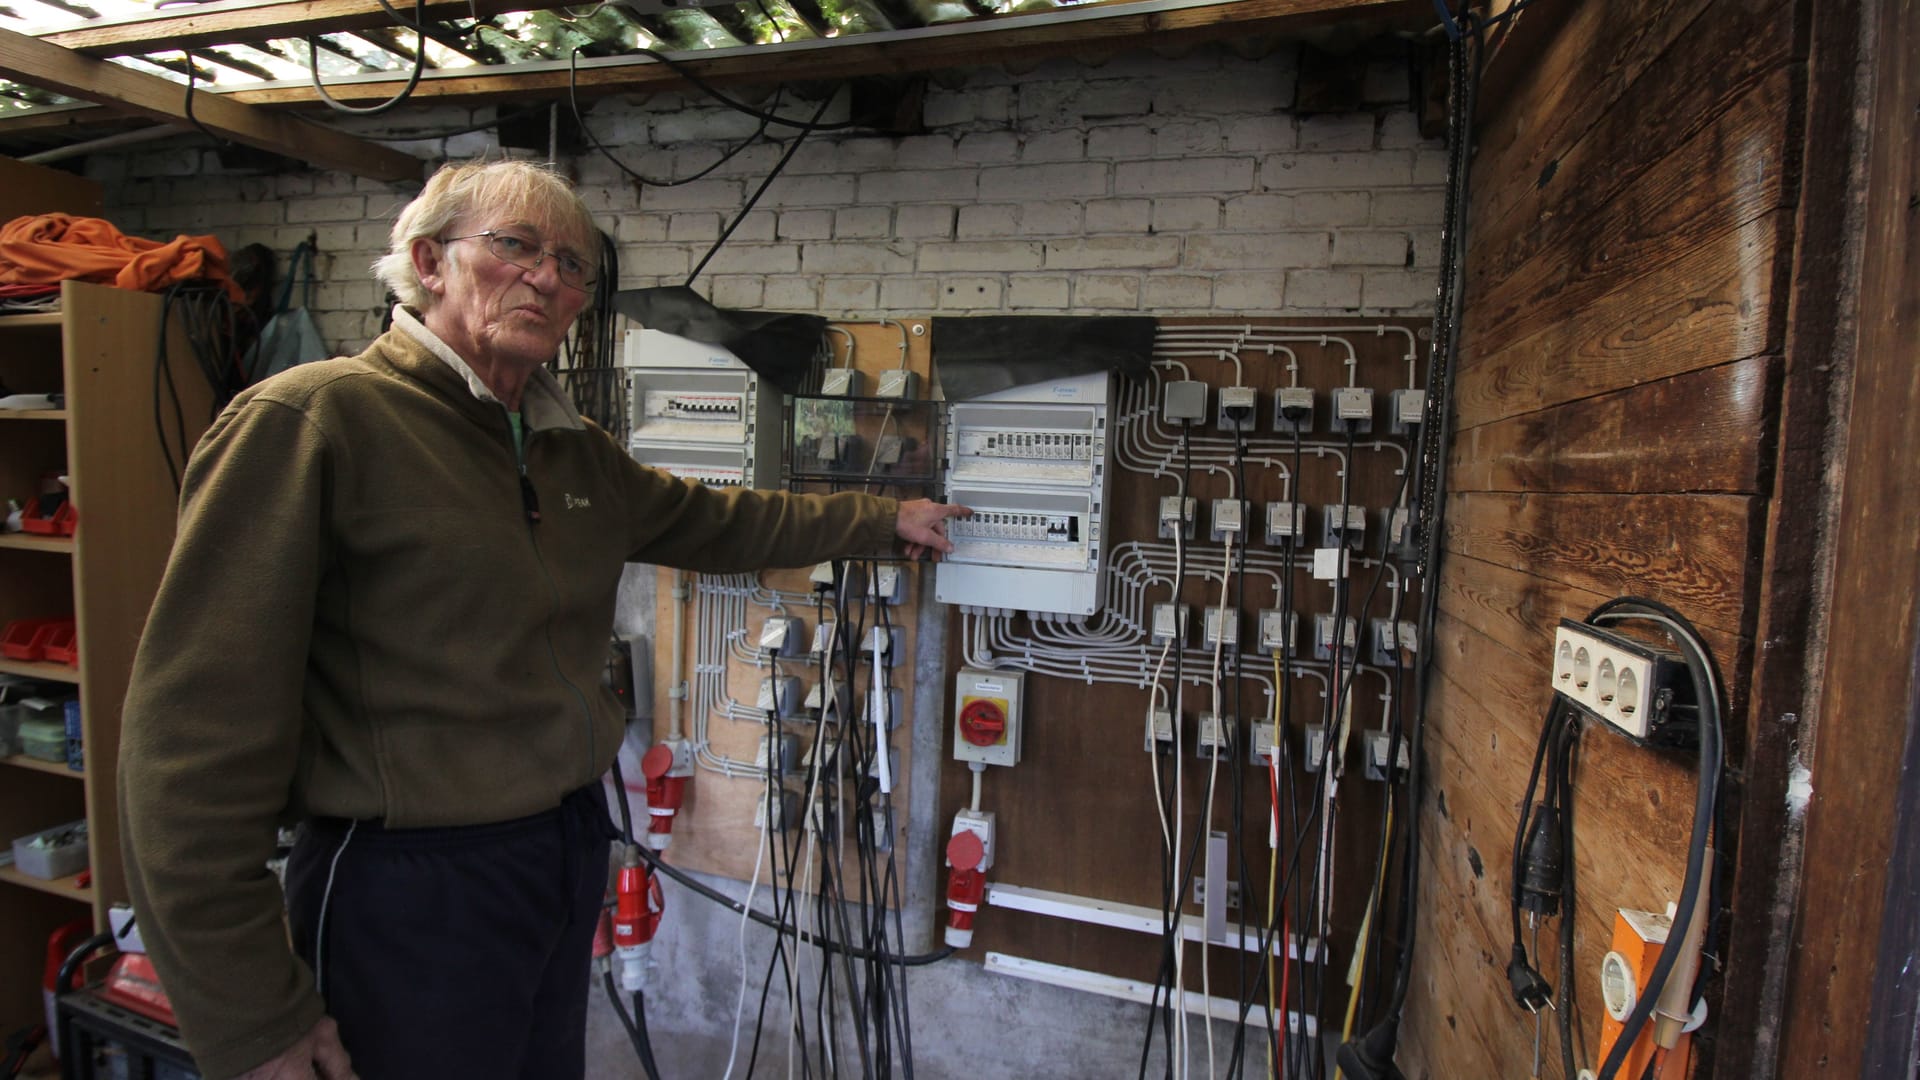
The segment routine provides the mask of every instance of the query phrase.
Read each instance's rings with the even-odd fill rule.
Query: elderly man
[[[581,1077],[590,944],[603,891],[611,829],[599,783],[622,741],[622,711],[599,683],[620,571],[631,560],[717,573],[803,564],[905,544],[909,555],[950,550],[942,523],[962,510],[925,501],[712,490],[636,465],[606,433],[582,420],[545,367],[589,297],[599,243],[588,211],[564,181],[536,165],[499,163],[442,169],[399,217],[377,272],[402,300],[391,330],[358,356],[297,368],[241,394],[206,433],[187,468],[176,544],[138,653],[124,717],[120,775],[125,855],[144,937],[200,1066],[210,1078]],[[284,895],[267,867],[278,823],[302,822]]]

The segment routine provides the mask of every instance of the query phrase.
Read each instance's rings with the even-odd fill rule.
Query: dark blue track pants
[[[584,1040],[592,939],[606,884],[611,826],[603,791],[597,783],[570,795],[554,810],[509,822],[463,827],[387,830],[378,823],[316,818],[302,826],[287,868],[287,896],[295,948],[316,974],[325,1001],[361,1080],[417,1080],[444,1077],[466,1080],[576,1080],[584,1075]]]

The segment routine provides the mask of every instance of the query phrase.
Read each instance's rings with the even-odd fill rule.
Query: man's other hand
[[[923,553],[931,552],[935,562],[943,554],[951,553],[955,548],[945,535],[945,522],[948,518],[972,516],[972,509],[962,506],[939,503],[926,499],[917,499],[900,503],[896,527],[897,534],[905,544],[904,554],[909,559],[919,559]]]
[[[349,1055],[339,1038],[336,1021],[324,1016],[305,1036],[278,1056],[239,1076],[236,1080],[359,1080],[352,1068]]]

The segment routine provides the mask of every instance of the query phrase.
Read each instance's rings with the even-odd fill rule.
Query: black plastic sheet
[[[932,319],[932,351],[940,384],[948,401],[961,401],[1017,386],[1110,370],[1131,378],[1143,377],[1149,368],[1157,321],[1150,317],[992,316]]]
[[[790,395],[802,392],[806,378],[820,349],[827,319],[818,315],[726,309],[718,308],[685,285],[617,291],[610,300],[612,309],[645,327],[697,341],[724,346],[754,371]]]

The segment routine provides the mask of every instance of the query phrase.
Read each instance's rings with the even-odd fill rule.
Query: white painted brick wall
[[[1432,309],[1447,154],[1405,108],[1406,68],[1388,60],[1369,65],[1364,107],[1350,113],[1291,114],[1297,65],[1291,51],[1248,60],[1225,48],[1200,48],[1174,60],[1150,53],[1116,56],[1096,66],[1058,59],[1020,73],[997,68],[936,72],[927,91],[923,134],[902,137],[836,131],[812,134],[695,284],[718,303],[861,317],[942,312],[1233,314],[1343,313],[1424,314]],[[330,344],[343,351],[361,348],[378,327],[380,298],[366,268],[386,247],[388,225],[419,185],[387,184],[332,173],[226,174],[203,148],[163,144],[89,158],[89,174],[104,184],[111,213],[134,233],[164,239],[182,231],[214,234],[231,247],[258,241],[284,252],[311,232],[321,241],[324,284],[314,307]],[[620,247],[622,285],[680,283],[783,152],[785,142],[753,144],[704,178],[670,188],[635,181],[596,152],[563,163]],[[696,93],[609,98],[588,112],[588,125],[623,165],[647,177],[684,179],[711,165],[758,123],[710,104]],[[400,146],[433,162],[500,151],[490,131],[447,137],[432,134],[494,114],[444,104],[354,124],[355,130],[423,136]]]

